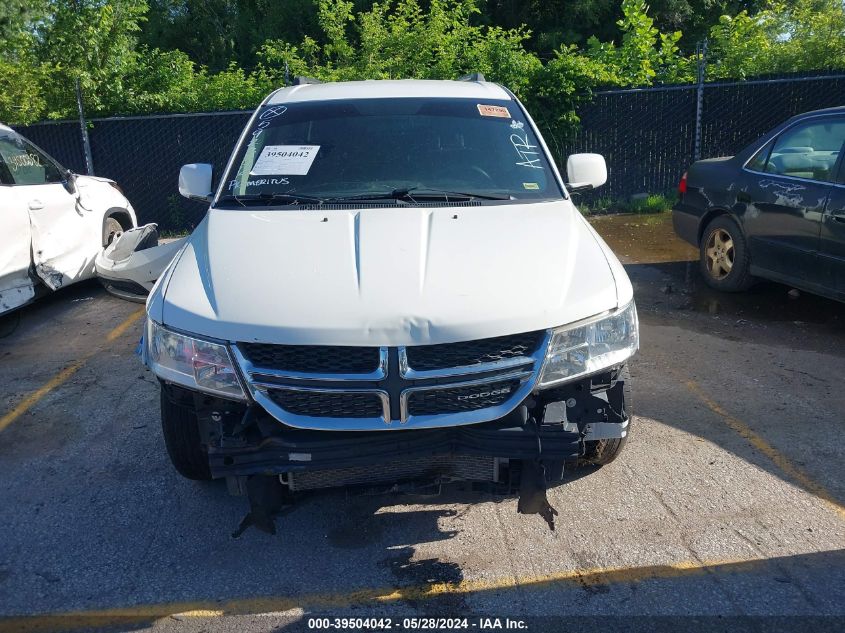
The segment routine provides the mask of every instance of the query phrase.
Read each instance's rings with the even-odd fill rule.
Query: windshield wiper
[[[218,203],[238,202],[241,206],[248,206],[251,204],[268,204],[276,202],[284,202],[293,204],[306,203],[315,203],[320,204],[326,201],[324,198],[302,194],[292,193],[261,193],[259,194],[225,195],[218,199]]]
[[[389,199],[414,202],[420,199],[429,201],[433,198],[444,199],[448,202],[451,198],[462,199],[456,201],[467,201],[475,199],[496,200],[510,200],[511,196],[504,194],[485,194],[473,192],[461,192],[427,188],[410,187],[412,188],[398,188],[388,192],[378,192],[349,196],[342,196],[326,199],[331,202],[340,201],[390,200]]]

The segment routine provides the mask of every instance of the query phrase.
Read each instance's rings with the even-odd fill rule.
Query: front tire
[[[727,215],[722,215],[711,221],[705,229],[700,245],[700,270],[707,284],[720,291],[737,292],[745,290],[753,284],[753,277],[749,274],[750,258],[745,238],[737,222]]]
[[[184,477],[194,480],[212,480],[206,451],[201,442],[197,417],[195,410],[190,405],[172,402],[162,387],[161,394],[161,413],[162,427],[166,448],[171,461],[176,470]]]

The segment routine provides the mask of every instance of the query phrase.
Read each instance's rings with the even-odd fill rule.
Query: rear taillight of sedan
[[[679,183],[678,188],[678,192],[682,197],[687,191],[687,172],[684,172]]]

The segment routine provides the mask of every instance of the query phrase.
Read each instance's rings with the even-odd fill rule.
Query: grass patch
[[[662,213],[671,209],[676,201],[676,197],[659,194],[650,194],[646,197],[634,199],[621,200],[605,197],[579,203],[575,200],[577,206],[584,215],[625,213],[644,214]]]
[[[178,230],[168,229],[159,230],[159,237],[167,239],[172,238],[180,238],[188,236],[192,233],[192,229],[182,229]]]

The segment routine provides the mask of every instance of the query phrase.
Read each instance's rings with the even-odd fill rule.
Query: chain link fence
[[[567,154],[585,151],[603,154],[608,162],[608,184],[590,196],[623,200],[640,193],[669,193],[674,191],[680,177],[698,153],[702,158],[731,155],[790,116],[815,109],[845,105],[845,73],[725,83],[713,83],[595,92],[593,100],[578,110],[582,125],[575,139],[559,147],[558,165],[564,166]],[[88,124],[94,173],[118,181],[138,213],[139,223],[157,222],[162,229],[176,231],[191,230],[201,219],[207,206],[184,199],[178,194],[177,179],[180,165],[193,162],[210,162],[220,175],[250,112],[226,112],[94,119]],[[79,122],[46,122],[16,128],[71,170],[85,174],[86,164]]]
[[[845,105],[845,74],[824,75],[731,82],[704,83],[685,86],[666,86],[647,89],[597,91],[592,101],[579,109],[581,128],[573,142],[565,144],[559,164],[564,165],[566,155],[576,152],[595,152],[605,155],[609,174],[607,185],[587,198],[603,197],[619,200],[641,193],[673,193],[684,170],[699,156],[705,158],[732,155],[768,131],[792,116],[812,110]],[[700,117],[696,114],[699,92],[701,96]],[[700,145],[696,149],[697,131]]]

